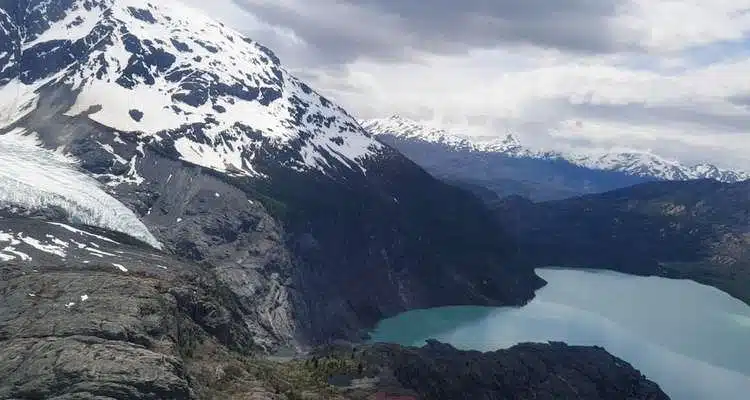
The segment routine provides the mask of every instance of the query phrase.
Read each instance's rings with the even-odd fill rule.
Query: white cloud
[[[620,8],[616,22],[623,36],[636,40],[644,47],[654,51],[676,51],[698,45],[706,45],[719,41],[743,39],[750,24],[750,15],[747,11],[750,7],[750,0],[667,0],[663,1],[643,0],[631,0],[624,3]]]
[[[306,1],[287,0],[279,2],[283,15],[272,24],[247,15],[255,7],[264,7],[256,14],[265,16],[270,3],[264,0],[245,0],[241,8],[230,0],[215,0],[210,11],[259,41],[266,41],[293,70],[303,71],[303,77],[355,114],[365,118],[399,114],[446,123],[479,134],[504,134],[508,128],[516,131],[524,142],[547,148],[586,147],[604,148],[624,146],[679,158],[686,162],[709,161],[722,166],[750,170],[750,57],[750,44],[746,44],[750,30],[750,0],[600,0],[616,3],[614,14],[605,16],[608,32],[591,31],[589,35],[608,35],[611,45],[597,45],[602,51],[582,52],[541,42],[474,41],[461,52],[424,44],[418,33],[409,31],[408,18],[367,7],[341,3],[331,8],[328,0]],[[320,47],[321,40],[330,41],[338,35],[349,37],[346,57],[331,54],[331,64],[320,61],[332,50]],[[382,57],[378,46],[410,46],[408,57]],[[362,43],[362,52],[352,55],[352,43]],[[566,29],[565,22],[556,21],[555,29]],[[445,39],[456,27],[446,27]]]

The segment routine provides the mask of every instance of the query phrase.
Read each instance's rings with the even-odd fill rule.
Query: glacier
[[[160,250],[162,246],[135,214],[135,213],[102,189],[98,181],[79,170],[74,159],[61,153],[43,148],[34,134],[21,129],[15,129],[0,136],[0,208],[8,208],[19,207],[30,210],[39,210],[51,207],[58,207],[66,212],[71,222],[95,226],[126,234],[145,242]]]

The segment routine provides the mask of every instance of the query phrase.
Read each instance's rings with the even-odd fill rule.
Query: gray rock
[[[225,346],[246,353],[255,349],[252,338],[232,300],[231,292],[219,283],[212,273],[196,265],[182,262],[142,244],[125,244],[114,241],[118,236],[98,240],[98,252],[90,254],[70,246],[64,256],[47,254],[42,250],[17,246],[31,259],[4,262],[0,267],[0,377],[0,398],[80,399],[85,398],[138,399],[195,398],[186,363],[195,347],[204,340],[213,340]],[[4,233],[22,231],[28,237],[44,237],[48,233],[59,243],[75,239],[79,244],[85,236],[39,220],[6,217],[0,220]]]

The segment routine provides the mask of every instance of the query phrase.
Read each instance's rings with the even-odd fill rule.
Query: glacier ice
[[[0,136],[0,207],[21,207],[33,210],[43,209],[49,207],[58,207],[64,210],[72,222],[95,226],[127,234],[158,248],[163,247],[133,212],[102,189],[97,181],[80,170],[77,166],[75,160],[63,154],[42,148],[36,136],[21,129],[16,129]]]

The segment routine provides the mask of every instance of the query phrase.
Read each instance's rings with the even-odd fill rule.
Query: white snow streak
[[[40,240],[23,233],[24,232],[14,233],[0,231],[0,261],[6,262],[12,260],[29,261],[33,258],[26,253],[19,250],[20,247],[25,245],[39,251],[57,256],[62,258],[66,258],[66,252],[67,244],[56,243],[54,238],[46,238],[46,240]]]
[[[59,40],[68,40],[73,42],[86,36],[95,26],[103,12],[98,7],[91,7],[87,10],[79,4],[72,6],[78,8],[75,13],[70,13],[61,20],[51,24],[50,28],[44,31],[41,35],[37,36],[34,40],[24,43],[24,48],[30,48],[37,44],[48,41]]]
[[[120,270],[120,271],[124,272],[128,272],[127,267],[126,269],[123,265],[115,263],[113,263],[111,264]]]
[[[48,222],[51,225],[57,226],[69,231],[69,232],[76,233],[80,235],[84,235],[94,237],[103,241],[115,244],[119,244],[119,242],[113,240],[103,236],[80,230],[65,224],[52,222]],[[85,247],[85,245],[82,246]]]
[[[86,250],[91,253],[91,254],[100,258],[104,258],[104,256],[115,257],[117,257],[117,255],[90,247],[88,247],[84,249]]]

